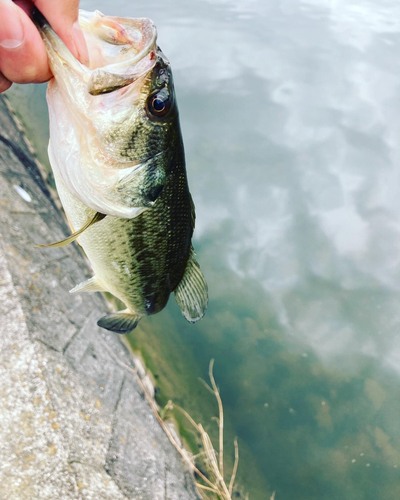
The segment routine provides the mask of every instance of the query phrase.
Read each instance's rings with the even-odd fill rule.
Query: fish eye
[[[150,114],[156,117],[163,117],[167,115],[171,107],[171,100],[168,92],[165,88],[155,94],[151,95],[148,100],[148,110]]]
[[[165,101],[159,98],[160,97],[155,97],[152,102],[152,106],[154,110],[158,113],[161,113],[165,111],[166,105]]]

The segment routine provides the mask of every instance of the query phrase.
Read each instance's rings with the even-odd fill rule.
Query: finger
[[[53,0],[33,0],[35,5],[46,18],[54,30],[60,37],[75,57],[79,59],[84,64],[88,64],[89,60],[88,52],[83,33],[78,22],[79,4],[79,0],[59,0],[56,2]]]
[[[12,84],[8,79],[4,77],[4,75],[0,73],[0,93],[4,92],[10,88]]]
[[[24,11],[17,5],[10,0],[0,0],[0,19],[8,21],[0,23],[0,71],[9,81],[18,83],[37,82],[47,81],[51,76],[45,48],[37,29]]]

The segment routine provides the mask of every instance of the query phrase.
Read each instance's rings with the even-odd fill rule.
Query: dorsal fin
[[[82,234],[86,230],[94,224],[100,221],[106,217],[106,214],[102,214],[97,211],[94,216],[87,221],[82,227],[82,228],[77,231],[68,237],[58,242],[53,243],[49,244],[35,245],[35,247],[43,248],[48,247],[60,247],[65,246],[72,242]]]
[[[208,289],[206,281],[195,258],[195,253],[193,247],[191,247],[190,254],[183,278],[182,279],[174,291],[175,297],[178,304],[181,309],[182,313],[187,320],[192,323],[196,322],[204,316],[208,302]]]

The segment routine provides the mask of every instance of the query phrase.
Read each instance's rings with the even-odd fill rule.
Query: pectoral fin
[[[76,239],[86,230],[94,224],[100,221],[106,217],[106,214],[101,214],[103,213],[96,212],[96,214],[85,223],[82,228],[77,231],[68,237],[58,242],[42,245],[35,245],[35,247],[41,247],[39,248],[50,247],[62,247],[67,245],[72,242]]]
[[[181,309],[183,315],[189,322],[194,323],[201,319],[204,315],[208,304],[208,287],[199,265],[194,256],[195,254],[193,248],[191,248],[190,255],[184,275],[182,279],[174,291],[175,297],[178,304]]]
[[[127,309],[118,312],[109,314],[102,318],[97,322],[97,325],[108,330],[121,334],[127,333],[133,330],[137,325],[140,319],[140,316],[134,314]]]
[[[107,291],[101,283],[96,276],[93,277],[77,285],[72,289],[71,289],[69,293],[86,292],[96,292],[100,291],[103,292]]]

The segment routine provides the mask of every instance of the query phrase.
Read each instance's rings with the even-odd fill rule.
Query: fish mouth
[[[75,58],[41,13],[36,10],[32,16],[40,32],[46,47],[54,74],[60,62],[70,68],[74,73],[78,74],[86,85],[88,93],[94,96],[108,93],[126,86],[145,75],[156,65],[156,49],[157,31],[153,22],[148,18],[130,19],[111,16],[106,16],[99,11],[91,12],[79,10],[79,23],[85,38],[89,54],[90,66],[85,66]]]

